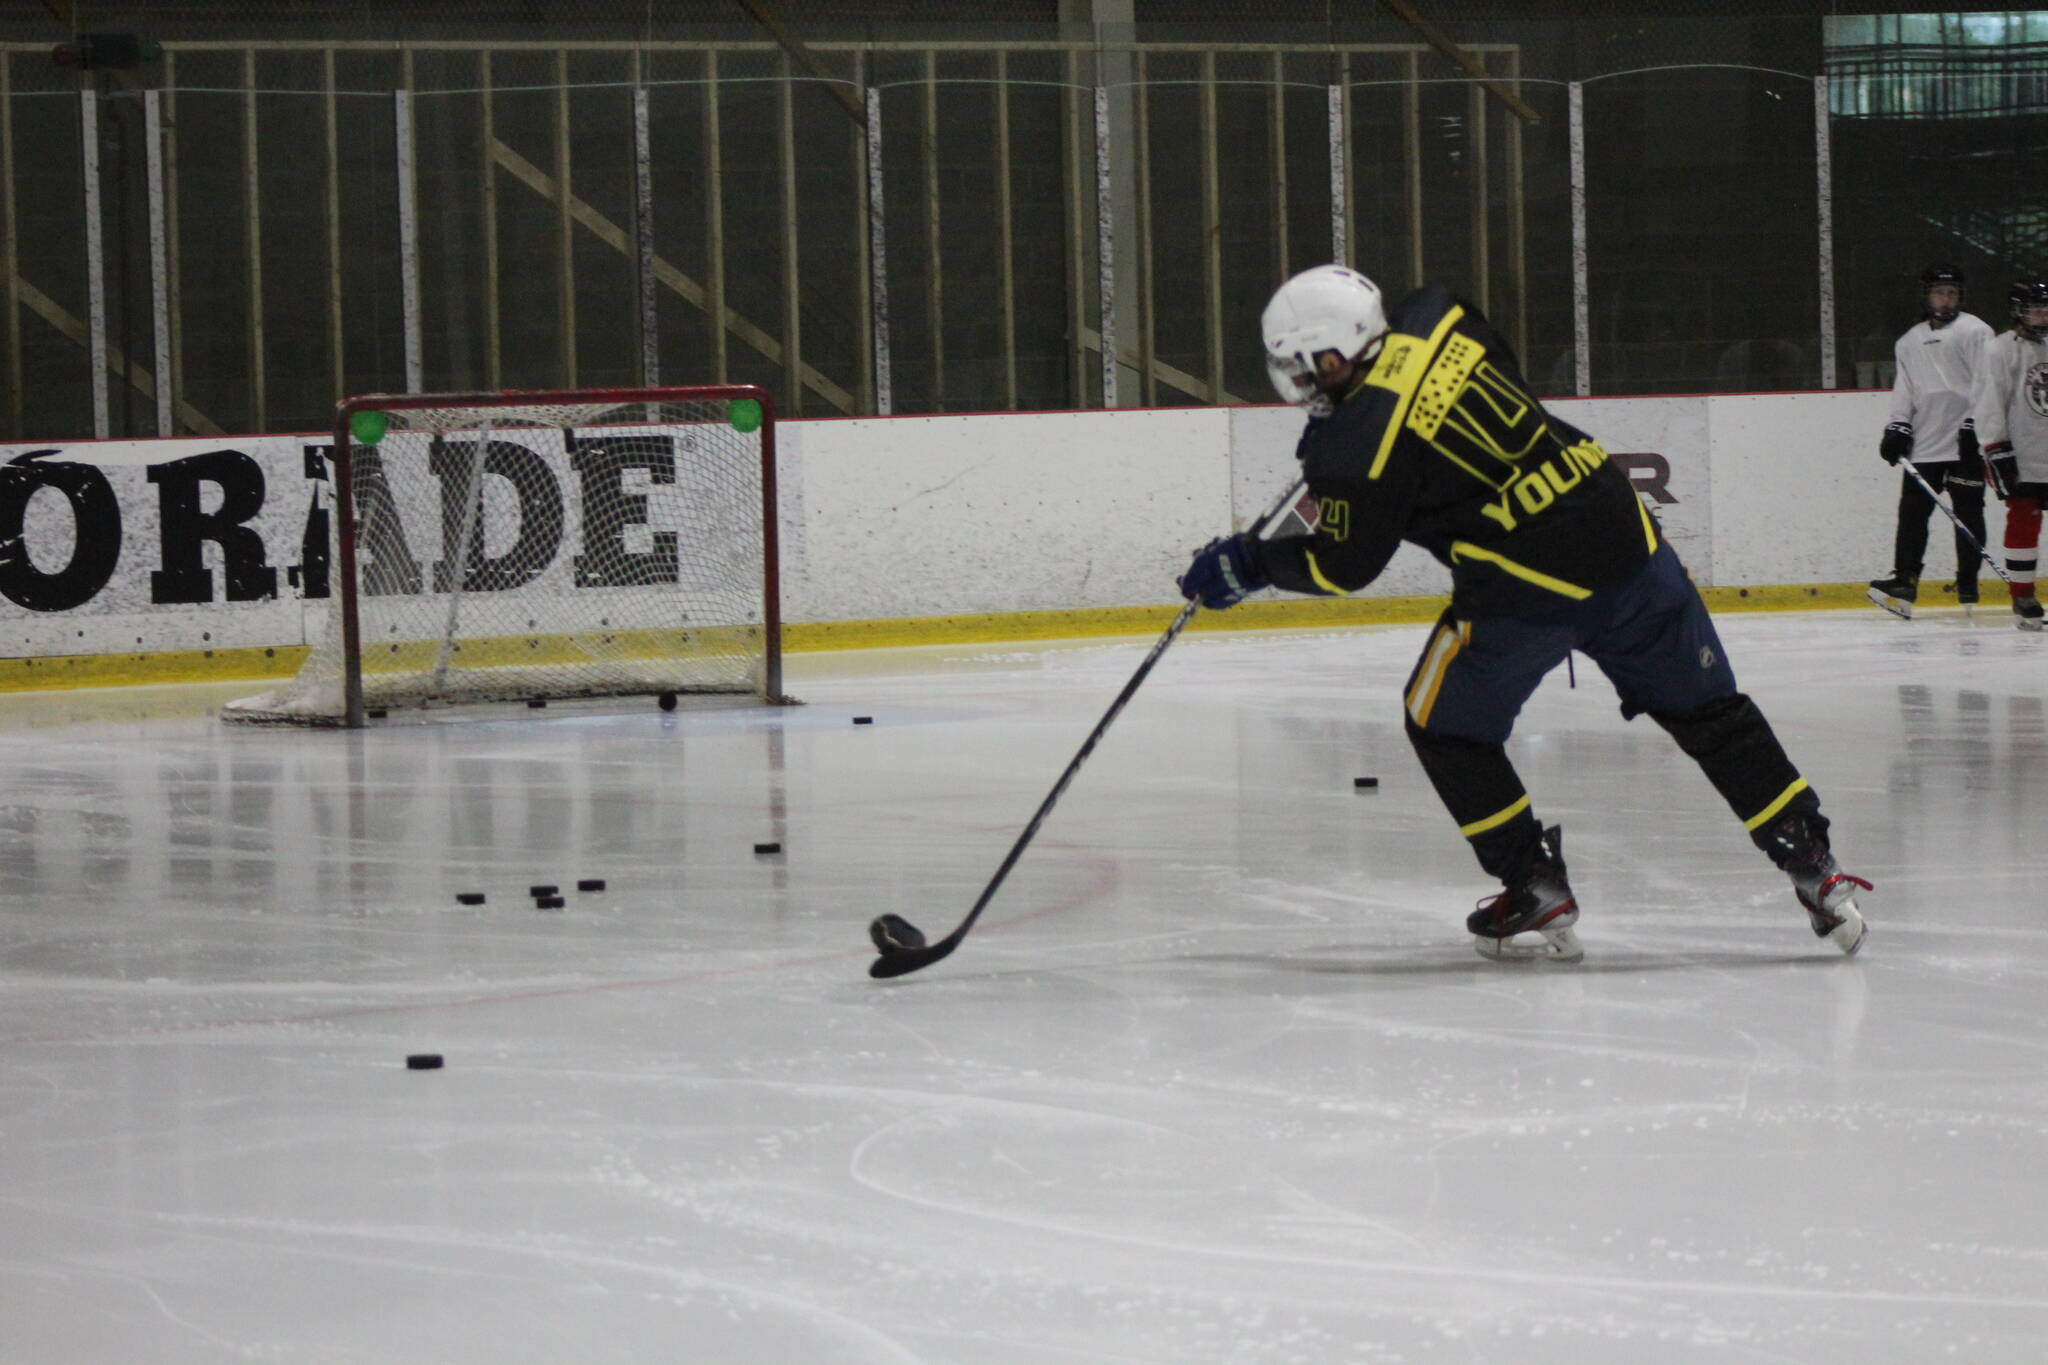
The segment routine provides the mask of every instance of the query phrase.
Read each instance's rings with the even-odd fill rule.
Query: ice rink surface
[[[1593,669],[1552,676],[1524,714],[1513,750],[1545,819],[1563,821],[1587,957],[1578,967],[1481,961],[1461,921],[1488,886],[1406,747],[1398,694],[1426,628],[1187,636],[1162,660],[958,954],[898,983],[870,982],[866,922],[892,909],[938,937],[961,917],[1150,641],[807,656],[790,661],[799,708],[658,711],[641,701],[382,726],[360,735],[227,729],[210,710],[251,686],[9,696],[0,711],[0,1360],[16,1365],[92,1362],[931,1362],[949,1365],[1242,1362],[2039,1362],[2048,1341],[2048,644],[1997,612],[1903,623],[1873,612],[1719,617],[1736,668],[1824,799],[1872,928],[1854,960],[1825,945],[1704,780],[1649,721],[1625,724]],[[536,910],[531,883],[567,886],[566,909]]]

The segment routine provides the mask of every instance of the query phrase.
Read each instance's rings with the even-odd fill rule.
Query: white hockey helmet
[[[1380,289],[1362,274],[1338,264],[1316,266],[1289,279],[1275,293],[1262,314],[1262,327],[1269,377],[1283,400],[1308,407],[1318,398],[1315,356],[1331,349],[1354,361],[1375,354],[1388,329]]]

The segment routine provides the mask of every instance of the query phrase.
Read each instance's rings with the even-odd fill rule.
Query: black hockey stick
[[[949,956],[964,939],[1089,755],[1170,645],[1194,616],[1199,604],[1189,601],[1154,645],[1091,732],[1017,840],[965,918],[949,935],[935,943],[927,943],[920,931],[899,916],[885,913],[870,924],[870,936],[880,955],[868,968],[872,978],[888,979],[915,971]],[[1254,524],[1255,534],[1297,500],[1304,485],[1297,483]]]
[[[1980,556],[2008,586],[2012,586],[2012,581],[1983,545],[1963,524],[1950,507],[1943,502],[1910,460],[1901,460],[1902,464],[1908,473],[1922,488],[1934,505],[1945,513],[1955,525],[1957,530],[1978,552]],[[1987,477],[1991,477],[1989,470],[1987,461]]]

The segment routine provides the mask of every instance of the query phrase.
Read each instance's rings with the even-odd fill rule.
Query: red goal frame
[[[782,703],[781,630],[774,401],[768,390],[756,384],[682,386],[527,389],[445,393],[370,394],[349,397],[336,406],[333,450],[337,528],[337,569],[344,663],[345,728],[363,728],[367,722],[363,691],[357,572],[357,529],[353,491],[354,440],[351,420],[362,411],[388,412],[440,408],[498,408],[753,400],[762,408],[760,440],[764,594],[764,701]]]

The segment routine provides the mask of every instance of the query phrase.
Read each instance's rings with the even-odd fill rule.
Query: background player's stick
[[[879,917],[870,925],[870,935],[880,955],[869,967],[871,977],[883,979],[904,975],[943,959],[959,946],[1089,755],[1158,661],[1196,613],[1198,602],[1189,601],[1154,645],[1091,732],[1038,809],[962,922],[945,938],[927,945],[921,932],[900,917],[889,913]],[[1285,510],[1294,506],[1304,487],[1298,482],[1252,526],[1257,534]]]
[[[1949,506],[1941,500],[1910,460],[1900,460],[1910,476],[1919,484],[1936,507],[1943,511],[1955,525],[1958,531],[1978,552],[1980,556],[2008,586],[2012,586],[2012,580],[1978,540],[1963,524]]]

